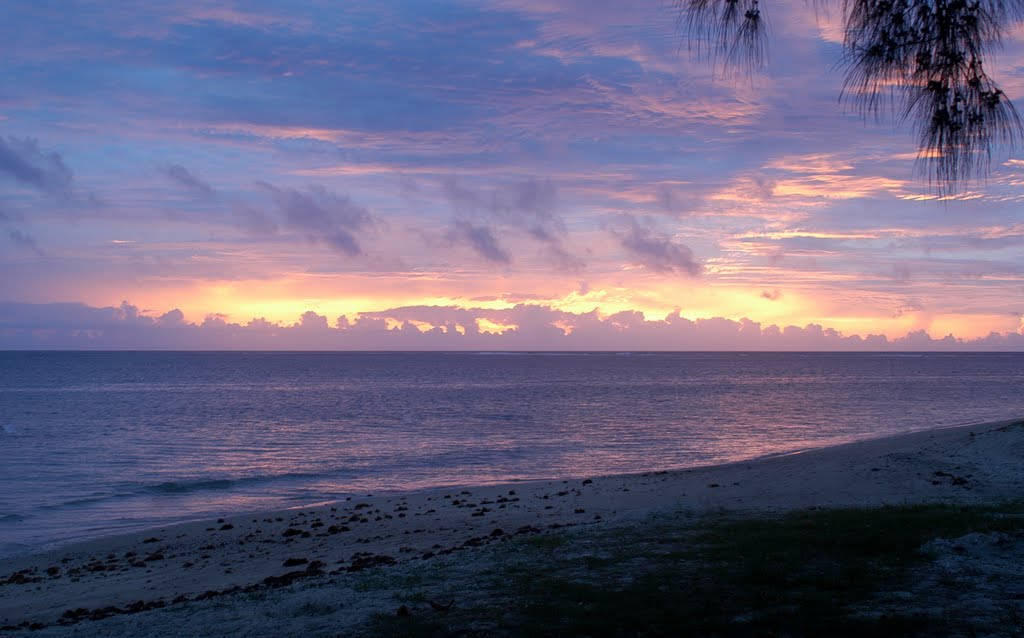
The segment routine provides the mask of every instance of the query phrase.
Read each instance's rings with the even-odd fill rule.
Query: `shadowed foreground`
[[[1024,502],[988,507],[921,506],[799,511],[780,516],[680,515],[655,518],[647,526],[594,533],[547,535],[523,541],[524,547],[506,555],[496,568],[478,573],[485,594],[473,593],[465,603],[443,612],[428,603],[435,599],[465,601],[470,583],[464,581],[455,587],[422,580],[396,596],[397,613],[378,616],[369,633],[380,636],[634,636],[712,635],[717,636],[855,636],[878,635],[960,636],[1007,636],[1024,634]]]
[[[0,567],[0,635],[81,636],[302,636],[567,635],[571,636],[692,635],[833,635],[1024,636],[1024,422],[1017,420],[922,432],[707,468],[586,479],[438,490],[333,503],[312,508],[253,514],[152,530],[5,560]]]

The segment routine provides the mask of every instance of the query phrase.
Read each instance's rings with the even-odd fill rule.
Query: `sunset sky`
[[[670,2],[662,0],[510,0],[451,2],[62,2],[6,2],[0,33],[0,347],[644,349],[1024,349],[1024,150],[996,155],[987,181],[948,201],[938,201],[915,173],[916,139],[890,120],[864,122],[838,102],[842,81],[839,15],[816,14],[802,1],[770,4],[770,65],[754,78],[723,77],[687,51]],[[1024,105],[1024,30],[1014,29],[991,72],[1018,106]]]

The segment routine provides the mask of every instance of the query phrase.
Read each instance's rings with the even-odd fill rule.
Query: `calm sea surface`
[[[1024,354],[795,354],[789,353],[569,354],[0,353],[0,556],[32,551],[58,543],[238,511],[306,505],[349,495],[528,479],[621,473],[701,465],[940,426],[1014,418],[1024,415]]]

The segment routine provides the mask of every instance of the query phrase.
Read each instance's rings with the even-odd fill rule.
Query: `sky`
[[[728,75],[690,50],[667,0],[585,0],[141,2],[15,0],[4,5],[0,41],[0,348],[683,350],[1024,350],[1024,151],[999,150],[987,179],[941,201],[915,171],[916,142],[908,127],[890,119],[864,121],[838,101],[842,86],[840,17],[796,1],[769,5],[769,65],[753,77]],[[1017,104],[1024,104],[1024,29],[1014,28],[989,71]]]

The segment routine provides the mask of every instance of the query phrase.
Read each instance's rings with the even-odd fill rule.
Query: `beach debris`
[[[21,629],[27,629],[31,631],[37,631],[43,629],[48,625],[40,622],[33,622],[25,621],[17,625],[6,625],[0,626],[0,631],[17,631]]]
[[[0,585],[26,584],[31,583],[40,582],[42,579],[34,575],[38,571],[34,568],[27,568],[13,573],[7,578],[3,580],[0,580]]]
[[[951,485],[956,486],[963,486],[970,490],[969,484],[969,480],[973,475],[959,476],[943,471],[935,471],[933,476],[943,478],[948,478]],[[941,484],[941,480],[932,480],[932,485],[937,485]]]
[[[314,576],[322,575],[324,564],[320,561],[316,560],[309,563],[305,570],[298,570],[289,572],[276,576],[270,576],[264,579],[262,583],[267,586],[273,588],[283,587],[291,584],[297,580]]]
[[[195,596],[193,600],[198,601],[206,600],[233,593],[240,588],[237,587],[221,590],[208,590]]]
[[[147,601],[138,600],[122,607],[112,606],[90,609],[81,607],[65,610],[58,620],[58,624],[65,625],[75,624],[84,620],[100,620],[117,615],[133,614],[154,609],[162,609],[167,605],[163,600]]]
[[[388,566],[396,564],[397,560],[390,556],[362,552],[358,552],[352,556],[351,563],[346,571],[351,572],[355,572],[370,568],[384,566]]]
[[[431,608],[436,611],[440,612],[445,613],[451,610],[455,604],[455,600],[453,599],[447,603],[440,603],[433,600],[429,600],[428,602]]]

